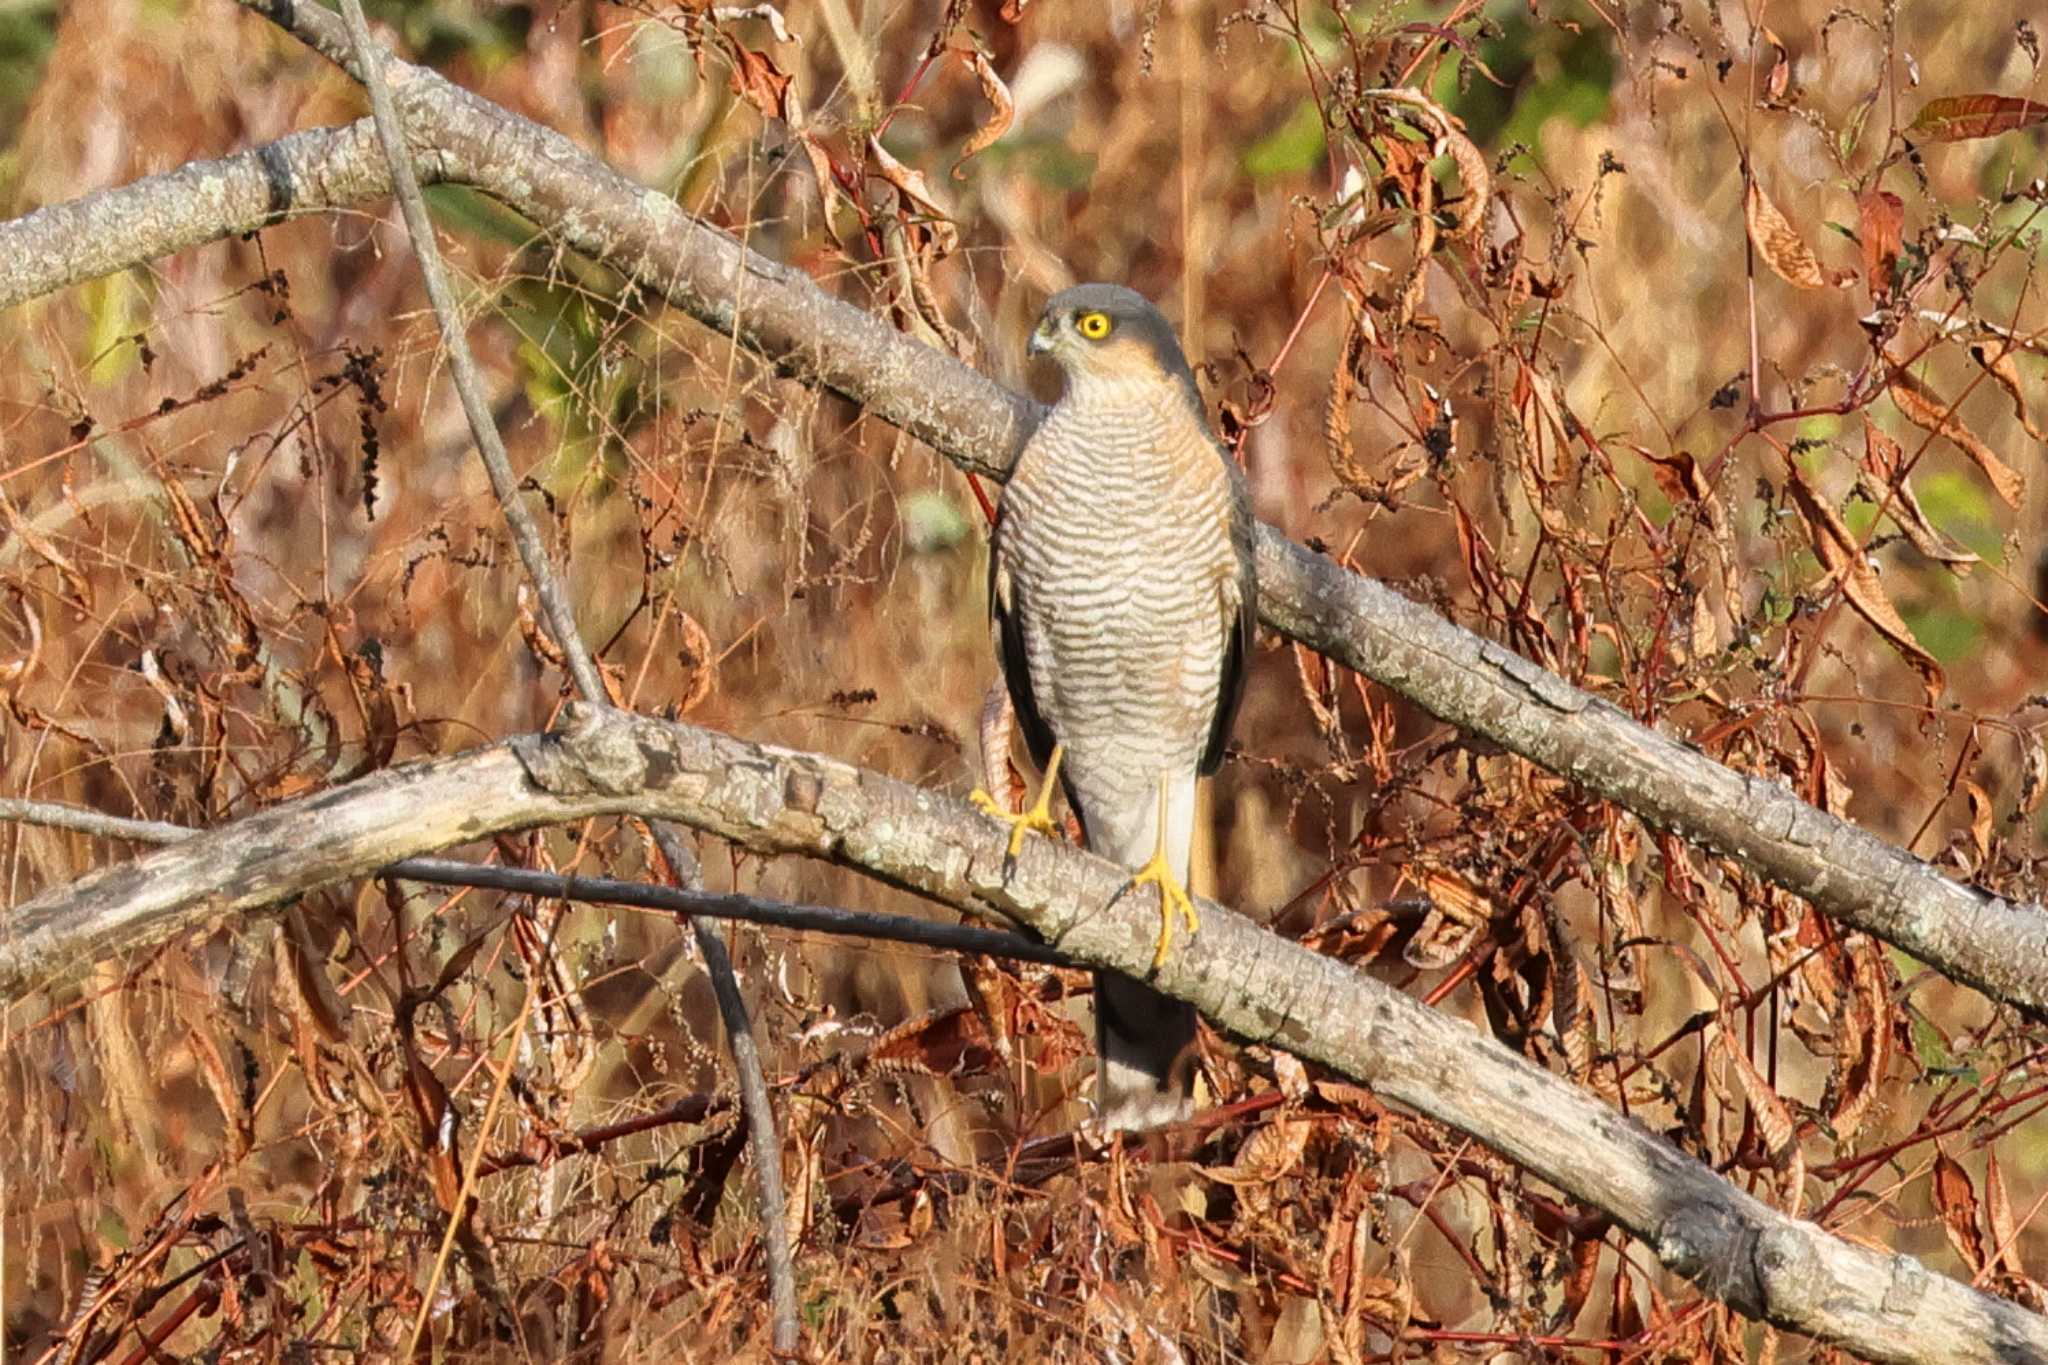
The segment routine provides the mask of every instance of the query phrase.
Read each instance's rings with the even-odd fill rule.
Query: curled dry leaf
[[[1787,485],[1808,528],[1818,558],[1831,577],[1838,580],[1850,605],[1887,639],[1922,677],[1930,703],[1939,698],[1947,684],[1939,663],[1919,644],[1883,590],[1877,574],[1855,538],[1832,505],[1819,498],[1795,463]]]
[[[2019,97],[1980,94],[1938,98],[1923,106],[1907,130],[1935,141],[1948,142],[1995,136],[2048,121],[2048,105]]]
[[[231,1140],[229,1149],[234,1159],[239,1160],[248,1153],[253,1141],[253,1129],[250,1117],[232,1080],[226,1063],[213,1036],[204,1026],[194,1024],[188,1027],[188,1041],[202,1080],[219,1110]]]
[[[1720,1053],[1735,1073],[1761,1136],[1767,1156],[1779,1171],[1784,1195],[1784,1211],[1796,1218],[1800,1212],[1804,1191],[1805,1161],[1800,1145],[1798,1125],[1784,1099],[1778,1095],[1740,1042],[1742,1030],[1732,1026],[1731,1012],[1724,1013],[1722,1026],[1713,1032]]]
[[[1772,64],[1766,79],[1764,90],[1765,101],[1769,103],[1783,100],[1789,87],[1790,74],[1790,62],[1789,51],[1781,39],[1767,26],[1760,29],[1760,36],[1771,45],[1774,54]]]
[[[2038,441],[2048,442],[2048,430],[2036,424],[2027,408],[2016,363],[2013,357],[2014,344],[2004,339],[1993,342],[1978,342],[1968,346],[1969,354],[2005,392],[2012,402],[2015,415],[2031,437]]]
[[[1429,970],[1445,967],[1462,955],[1476,933],[1487,924],[1492,914],[1491,904],[1475,886],[1449,869],[1425,869],[1421,877],[1431,908],[1404,950],[1404,958],[1413,966]]]
[[[1008,88],[995,71],[987,56],[977,49],[956,49],[954,54],[974,72],[984,97],[992,106],[991,114],[975,131],[963,146],[961,155],[952,168],[951,175],[956,180],[964,178],[962,168],[965,162],[993,145],[1009,130],[1015,118],[1015,107]]]
[[[1829,285],[1831,280],[1804,239],[1756,182],[1752,181],[1747,192],[1745,214],[1748,233],[1757,252],[1780,278],[1801,289],[1819,289]]]
[[[1920,554],[1944,564],[1959,576],[1968,574],[1974,565],[1981,562],[1979,556],[1945,536],[1932,524],[1903,472],[1901,447],[1873,423],[1866,414],[1864,421],[1866,441],[1865,457],[1858,473],[1858,492],[1885,511]]]
[[[1964,785],[1971,814],[1971,838],[1980,867],[1989,856],[1993,815],[1993,804],[1989,795],[1982,786],[1973,781],[1966,781]]]
[[[1460,239],[1474,234],[1483,223],[1492,200],[1492,176],[1485,157],[1464,131],[1462,122],[1434,101],[1413,90],[1402,88],[1380,88],[1364,91],[1360,100],[1398,105],[1418,113],[1435,137],[1430,149],[1432,156],[1450,155],[1457,167],[1466,192],[1459,204],[1452,236]]]
[[[919,217],[920,225],[930,232],[939,255],[949,255],[958,245],[959,233],[949,211],[934,195],[923,172],[906,166],[891,155],[872,134],[868,140],[868,149],[877,173],[892,186]]]
[[[2039,731],[2027,731],[2022,739],[2023,753],[2022,785],[2017,803],[2018,813],[2031,817],[2040,807],[2044,792],[2048,790],[2048,747]]]
[[[1893,376],[1888,391],[1901,413],[1916,426],[1931,433],[1944,436],[1960,448],[1978,465],[2002,500],[2012,507],[2019,506],[2027,490],[2025,477],[2002,461],[1995,452],[1962,422],[1949,403],[1938,398],[1908,372],[1900,368]]]
[[[1202,1167],[1203,1174],[1217,1182],[1237,1188],[1272,1183],[1290,1174],[1298,1163],[1313,1125],[1307,1120],[1281,1117],[1262,1125],[1245,1143],[1234,1163],[1228,1167]]]
[[[1299,1059],[1288,1053],[1276,1052],[1273,1058],[1273,1067],[1277,1087],[1290,1103],[1298,1103],[1307,1098],[1310,1091],[1310,1083],[1306,1069]]]
[[[301,903],[293,902],[285,911],[282,943],[290,965],[292,979],[305,1015],[328,1042],[341,1044],[347,1036],[348,1009],[328,976],[324,957],[315,943]]]

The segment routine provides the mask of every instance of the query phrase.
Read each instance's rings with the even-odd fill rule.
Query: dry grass
[[[479,92],[559,128],[763,250],[1020,385],[1022,336],[1043,293],[1082,278],[1130,282],[1177,319],[1266,517],[1629,709],[2008,896],[2040,897],[2045,536],[2038,488],[2008,505],[1955,441],[1930,438],[1872,383],[1868,314],[1892,310],[1884,344],[2009,467],[2033,476],[2040,445],[1968,346],[2006,328],[2030,420],[2046,423],[2037,260],[2043,128],[1916,148],[1882,175],[1901,202],[1908,302],[1865,281],[1858,200],[1894,129],[1939,94],[2043,95],[2023,1],[1845,10],[1788,0],[1765,16],[1785,65],[1732,6],[1430,5],[1032,4],[1023,11],[790,0],[788,45],[757,18],[709,24],[678,9],[445,3],[385,8],[401,46]],[[760,1259],[708,990],[670,923],[547,905],[486,936],[449,990],[394,1027],[499,904],[366,886],[304,903],[309,957],[350,1009],[329,1039],[274,926],[227,924],[8,1015],[5,1291],[9,1350],[34,1359],[108,1273],[120,1294],[93,1327],[175,1325],[170,1350],[308,1341],[395,1356],[446,1206],[416,1115],[424,1069],[474,1122],[529,980],[543,982],[497,1131],[458,1137],[509,1154],[652,1114],[662,1122],[494,1176],[433,1328],[450,1355],[713,1360],[765,1353]],[[404,236],[392,216],[303,220],[28,305],[0,320],[1,781],[7,793],[206,825],[378,766],[537,727],[562,695],[449,388]],[[742,930],[732,936],[780,1090],[810,1350],[857,1359],[1739,1359],[1762,1335],[1471,1143],[1273,1057],[1209,1040],[1211,1081],[1247,1109],[1162,1151],[1064,1159],[1087,1076],[1085,977],[977,968],[979,1017],[948,960]],[[1213,892],[1492,1029],[1784,1206],[2033,1303],[2044,1256],[2041,1031],[1524,763],[1484,751],[1353,676],[1268,638],[1214,803]],[[989,656],[977,494],[930,451],[761,367],[472,195],[434,194],[511,454],[542,496],[586,633],[633,703],[965,792]],[[66,10],[1,176],[16,211],[362,111],[346,80],[230,5],[114,1]],[[1475,185],[1360,89],[1407,80],[1464,114],[1493,183],[1488,227],[1416,268],[1418,194],[1470,205]],[[705,848],[713,885],[898,910],[905,898],[825,868],[724,858]],[[0,832],[8,903],[131,852],[70,834]],[[500,843],[504,858],[640,874],[647,856],[631,832],[602,824]],[[1795,289],[1790,247],[1745,251],[1743,159],[1834,284]],[[794,77],[786,113],[849,187],[822,196],[804,141],[728,79],[744,50]],[[1008,136],[948,174],[992,109],[965,51],[978,46],[1019,107]],[[1887,516],[1853,493],[1868,441],[1890,437],[1911,482],[1881,481]],[[1964,577],[1902,534],[1908,486],[1937,534],[1984,559]],[[864,147],[882,135],[956,228],[890,188]],[[1876,572],[1826,573],[1830,507]],[[1929,657],[1917,668],[1881,635],[1886,601]],[[1458,46],[1423,46],[1415,24],[1449,24]],[[1333,209],[1354,166],[1360,213]]]

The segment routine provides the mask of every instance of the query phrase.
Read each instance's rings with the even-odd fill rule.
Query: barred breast
[[[1153,385],[1145,394],[1116,394],[1107,401],[1061,403],[1028,444],[1006,490],[998,569],[1010,579],[1011,609],[1021,615],[1027,667],[1041,710],[1066,751],[1065,774],[1098,850],[1124,861],[1143,860],[1156,836],[1156,801],[1161,775],[1186,776],[1189,789],[1215,717],[1228,641],[1221,591],[1239,569],[1231,537],[1232,474],[1191,403],[1172,385]]]

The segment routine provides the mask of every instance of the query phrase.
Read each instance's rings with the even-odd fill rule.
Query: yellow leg
[[[984,813],[1009,824],[1010,834],[1005,864],[1016,860],[1028,831],[1036,830],[1050,837],[1055,834],[1057,828],[1051,816],[1051,801],[1063,755],[1063,746],[1056,744],[1048,762],[1042,785],[1032,806],[1022,813],[1012,813],[994,796],[984,789],[976,788],[969,796],[970,803]]]
[[[1168,779],[1162,775],[1159,792],[1157,839],[1152,857],[1111,900],[1111,904],[1136,887],[1145,884],[1157,885],[1160,893],[1161,926],[1152,967],[1156,971],[1169,956],[1174,918],[1177,912],[1191,937],[1199,931],[1199,919],[1190,895],[1173,871],[1168,854]]]

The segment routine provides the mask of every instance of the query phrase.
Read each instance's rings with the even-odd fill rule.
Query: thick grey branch
[[[917,918],[771,900],[738,893],[722,893],[441,858],[420,857],[389,864],[378,875],[441,885],[513,892],[537,898],[615,905],[732,920],[777,928],[898,943],[1067,967],[1082,964],[1039,941],[1012,932]],[[159,845],[183,842],[202,831],[166,822],[135,820],[59,803],[0,798],[0,821],[67,829],[94,835]]]
[[[1262,612],[1266,623],[1408,697],[1434,715],[1574,780],[1653,823],[1729,855],[1844,923],[1871,933],[1996,998],[2048,1015],[2048,913],[1958,885],[1907,853],[1800,801],[1780,784],[1735,773],[1501,648],[1261,527],[1259,543]],[[1036,404],[821,291],[803,274],[767,260],[585,154],[565,138],[452,86],[432,72],[393,63],[424,179],[476,185],[804,381],[832,389],[928,443],[966,470],[1000,476],[1038,416]],[[391,192],[368,120],[344,129],[302,133],[219,162],[198,164],[0,224],[0,307],[269,222],[284,212],[353,207]],[[331,56],[347,50],[338,19],[317,7],[255,5]]]
[[[1006,829],[956,800],[821,756],[747,743],[708,730],[577,704],[565,714],[565,729],[386,772],[266,811],[51,892],[19,909],[14,940],[0,948],[0,995],[13,1000],[33,983],[119,946],[134,949],[210,916],[256,911],[330,883],[367,875],[403,858],[503,830],[611,814],[678,821],[761,853],[826,858],[964,910],[998,906],[1078,960],[1144,976],[1152,958],[1157,909],[1141,896],[1108,905],[1128,873],[1075,848],[1032,839],[1005,881]],[[1204,904],[1202,928],[1152,979],[1167,993],[1189,1000],[1225,1030],[1309,1056],[1489,1145],[1522,1167],[1613,1218],[1671,1266],[1742,1311],[1882,1361],[2011,1362],[2048,1360],[2048,1319],[1775,1212],[1584,1092],[1457,1022],[1344,964],[1280,939],[1221,906]]]

